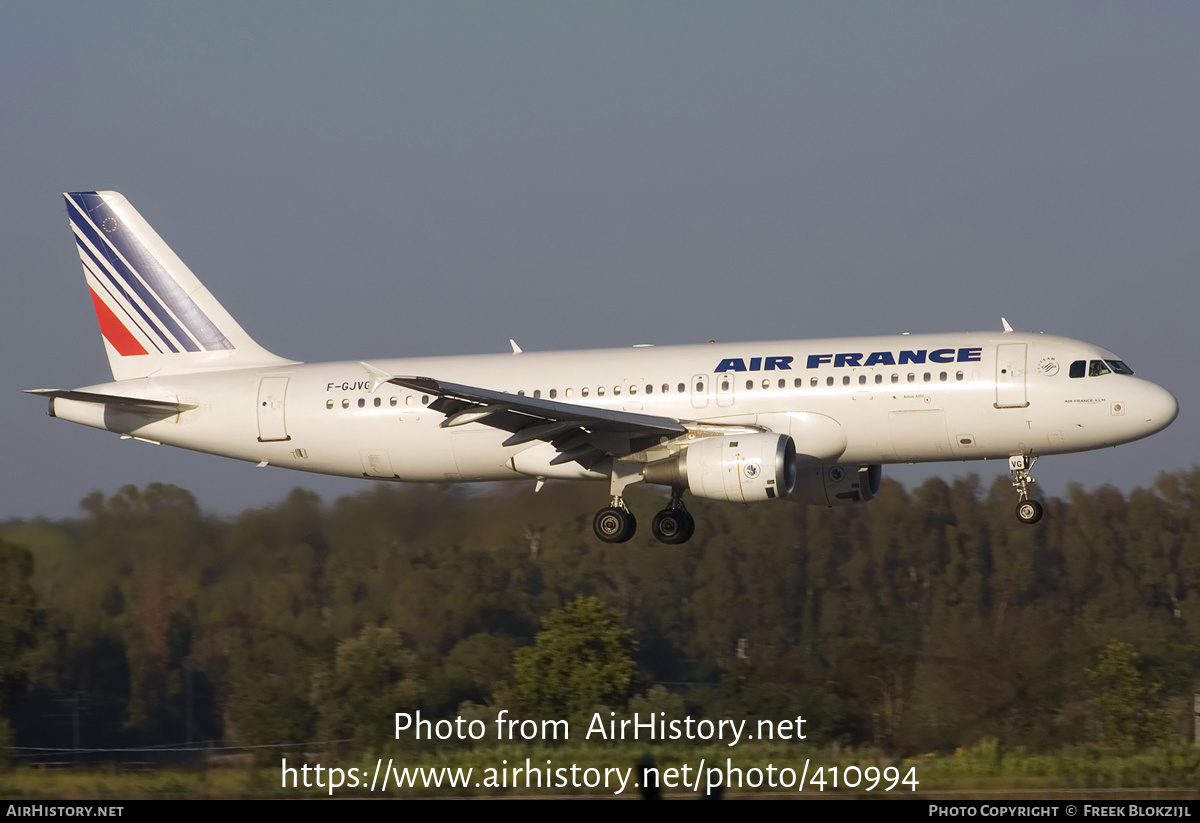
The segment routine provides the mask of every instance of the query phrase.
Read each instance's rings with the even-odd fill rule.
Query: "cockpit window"
[[[1115,360],[1095,360],[1089,361],[1079,360],[1071,363],[1069,371],[1070,378],[1080,378],[1086,376],[1099,376],[1114,373],[1124,375],[1131,375],[1135,373],[1123,361]]]

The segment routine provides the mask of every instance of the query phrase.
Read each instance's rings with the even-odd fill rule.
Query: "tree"
[[[518,697],[525,708],[548,718],[581,719],[597,705],[621,706],[628,699],[635,674],[633,633],[622,627],[614,613],[596,597],[581,597],[546,615],[533,646],[518,649],[514,656]]]
[[[0,540],[0,711],[24,690],[27,680],[26,661],[27,653],[36,644],[37,622],[37,599],[30,582],[33,574],[33,557],[26,549]],[[12,742],[11,728],[5,715],[0,713],[0,765],[5,758],[7,748]]]
[[[37,599],[31,584],[33,572],[33,557],[25,548],[0,540],[0,684],[23,674],[22,658],[24,653],[35,645],[36,637]]]
[[[319,732],[325,739],[353,738],[359,746],[379,747],[394,737],[393,713],[414,708],[420,696],[416,655],[407,649],[395,629],[368,626],[357,635],[338,644],[333,665],[318,672],[313,678],[312,703],[320,715]]]
[[[229,691],[225,703],[227,732],[234,740],[255,750],[255,760],[261,765],[303,752],[305,744],[311,740],[313,707],[307,698],[311,669],[311,650],[302,639],[279,633],[265,633],[258,637],[255,645],[240,648],[231,656],[226,681]]]
[[[1169,728],[1169,714],[1161,708],[1159,694],[1161,683],[1145,684],[1138,668],[1140,657],[1130,644],[1113,640],[1101,651],[1095,668],[1086,670],[1093,686],[1095,706],[1102,724],[1101,742],[1120,749],[1162,742],[1167,736]]]

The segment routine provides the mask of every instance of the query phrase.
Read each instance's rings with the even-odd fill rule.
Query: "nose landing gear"
[[[1013,485],[1019,495],[1019,500],[1016,510],[1016,516],[1023,523],[1032,524],[1036,523],[1042,519],[1044,512],[1042,504],[1035,500],[1030,499],[1028,487],[1035,481],[1029,473],[1037,459],[1036,456],[1015,455],[1010,457],[1010,473],[1013,479]]]

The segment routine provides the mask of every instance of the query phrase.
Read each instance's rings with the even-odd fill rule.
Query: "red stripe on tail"
[[[132,334],[93,290],[89,288],[97,317],[103,337],[123,356],[144,355],[148,353]]]

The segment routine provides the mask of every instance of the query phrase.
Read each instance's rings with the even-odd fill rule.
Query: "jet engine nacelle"
[[[736,502],[751,502],[783,498],[791,494],[796,482],[796,449],[791,436],[774,433],[758,433],[704,438],[689,445],[685,452],[673,459],[647,465],[643,473],[646,482],[683,487],[697,497]]]
[[[882,467],[878,464],[857,467],[838,465],[801,468],[791,499],[805,504],[836,506],[870,501],[878,494],[882,476]]]

